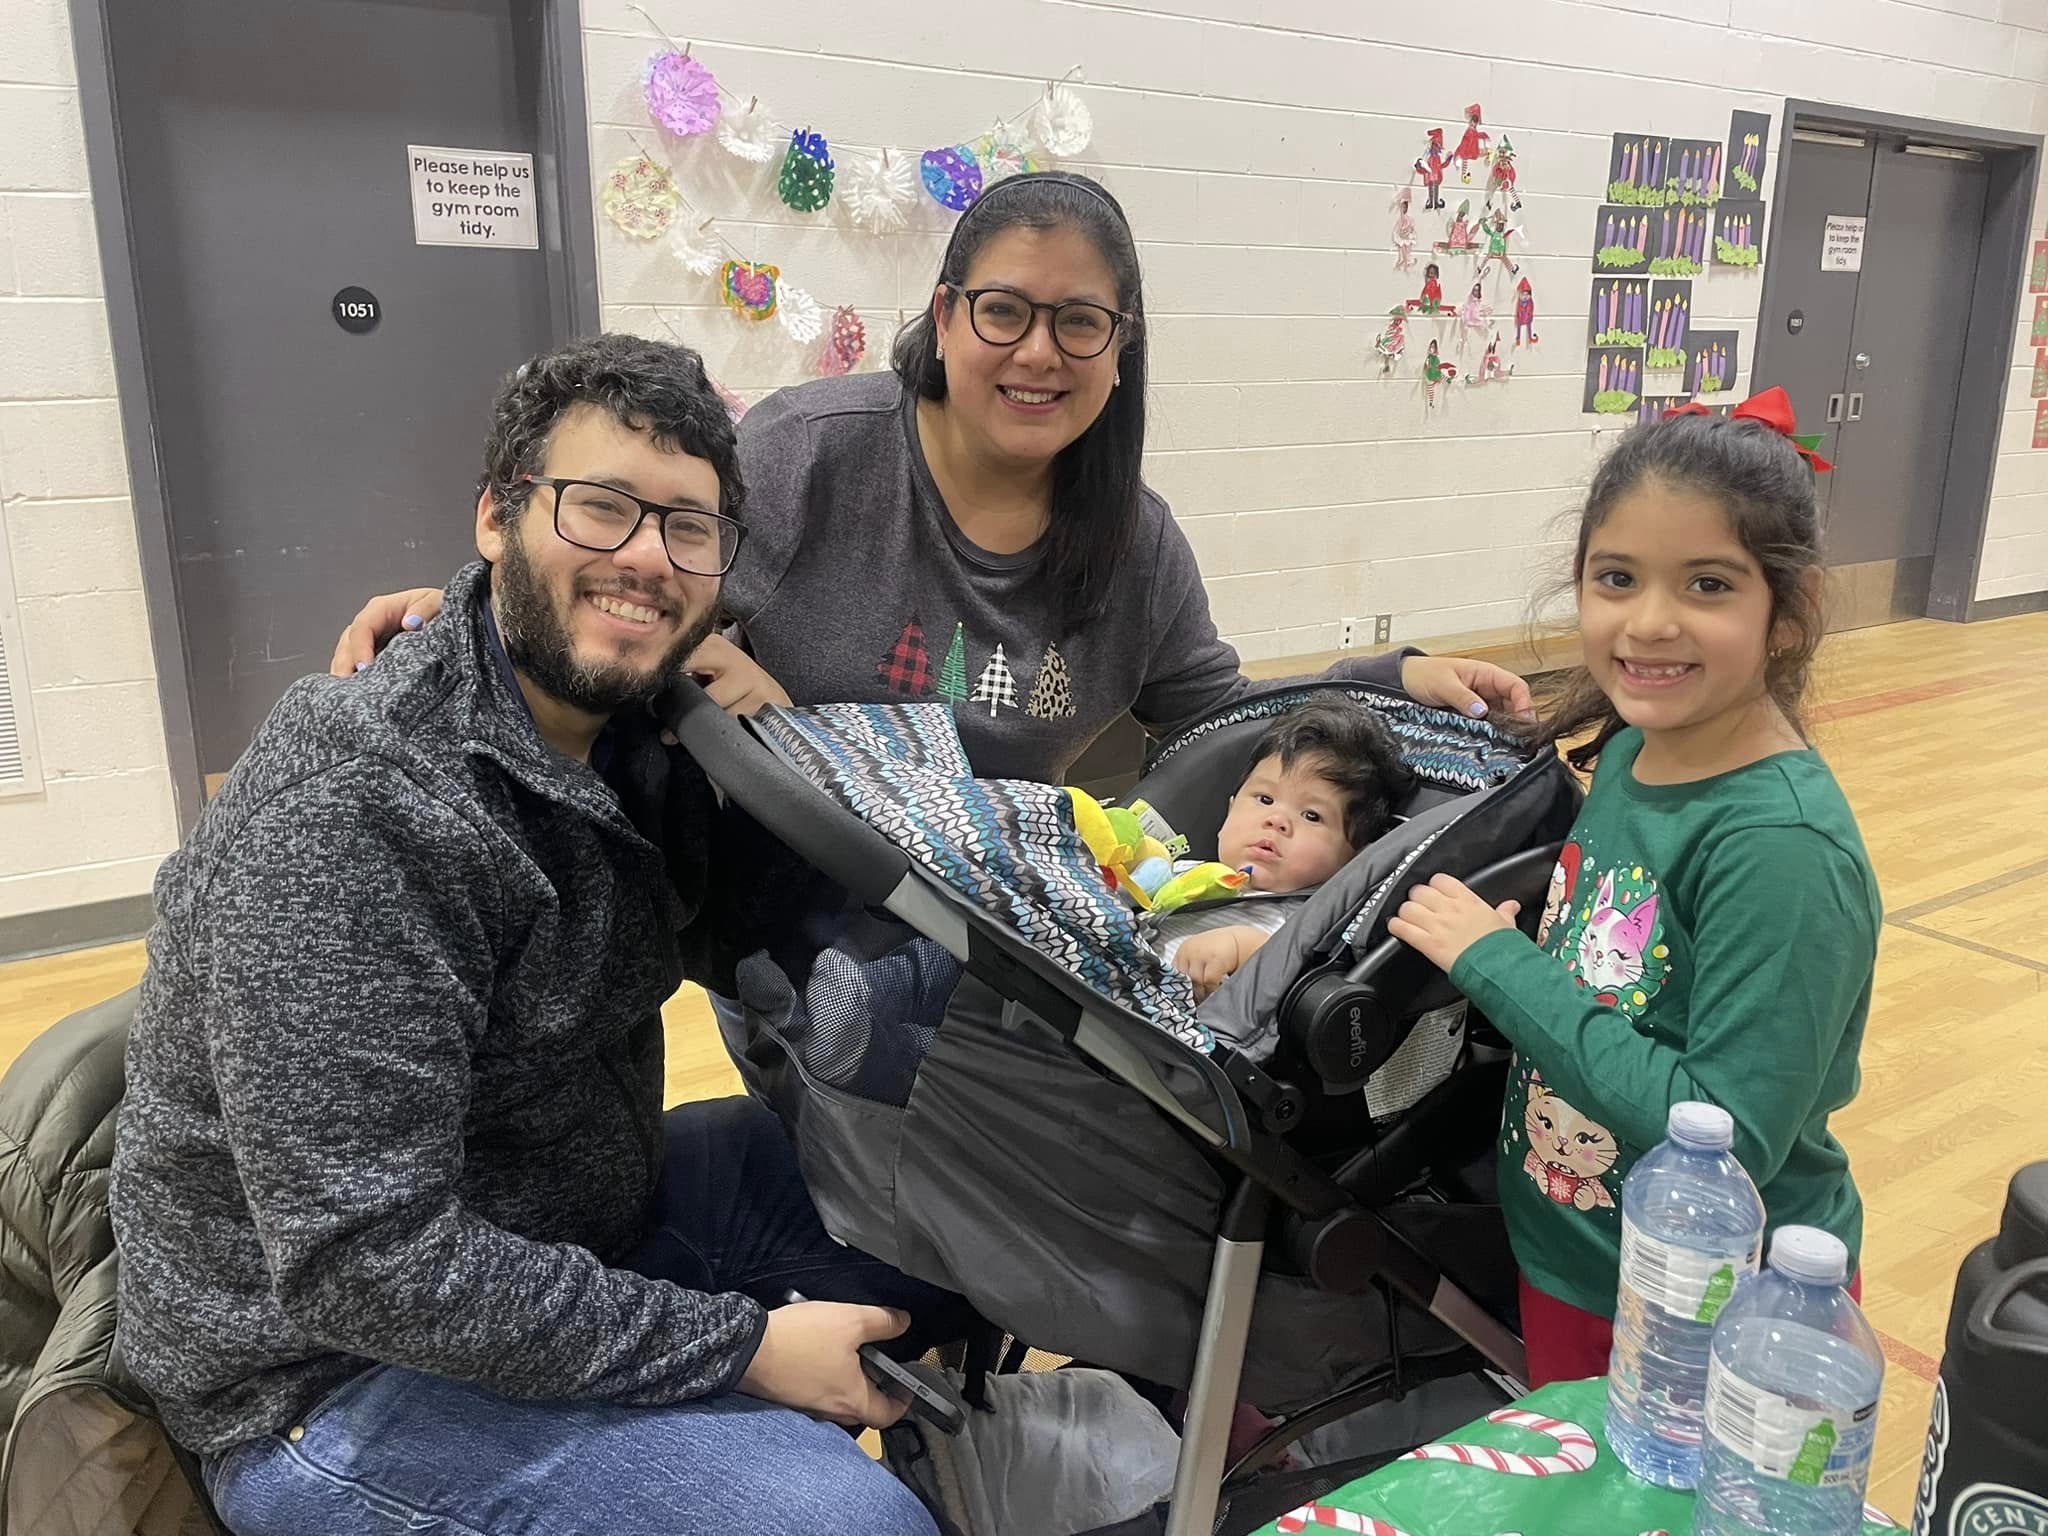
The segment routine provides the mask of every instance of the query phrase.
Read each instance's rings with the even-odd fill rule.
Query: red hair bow
[[[1734,418],[1756,420],[1790,440],[1798,452],[1816,472],[1829,472],[1834,465],[1815,451],[1825,434],[1799,434],[1795,432],[1796,420],[1789,397],[1781,386],[1773,386],[1736,405],[1730,414]],[[1663,412],[1663,419],[1689,414],[1714,415],[1709,407],[1696,400]]]

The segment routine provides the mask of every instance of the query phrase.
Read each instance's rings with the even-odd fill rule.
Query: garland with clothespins
[[[652,240],[667,234],[677,262],[695,276],[715,278],[721,302],[745,323],[775,320],[799,348],[825,341],[810,364],[821,376],[849,373],[866,353],[865,324],[850,304],[827,309],[806,291],[784,281],[780,268],[732,245],[683,195],[669,166],[635,133],[639,153],[615,164],[600,192],[603,209],[615,225],[633,239]],[[1040,168],[1036,153],[1073,155],[1085,148],[1093,129],[1090,113],[1064,80],[1046,83],[1043,96],[1017,120],[999,118],[979,141],[926,151],[918,160],[923,188],[942,207],[963,212],[990,186],[1010,175]],[[837,192],[855,220],[877,234],[907,227],[906,208],[915,195],[909,160],[887,150],[850,155],[843,179],[825,136],[806,126],[792,130],[776,186],[782,203],[800,212],[821,212]],[[786,126],[765,112],[755,96],[736,114],[725,108],[741,99],[664,32],[668,47],[650,58],[641,82],[651,122],[678,141],[715,130],[721,147],[745,161],[767,163]],[[659,27],[644,9],[633,6],[652,26]]]
[[[643,74],[643,93],[651,122],[679,140],[714,131],[720,147],[743,161],[766,165],[782,152],[776,191],[785,205],[799,212],[822,212],[838,192],[855,220],[877,234],[903,229],[919,182],[932,199],[953,212],[963,212],[990,186],[1011,175],[1039,168],[1040,157],[1067,158],[1083,152],[1092,138],[1092,114],[1067,83],[1080,67],[1045,85],[1042,95],[1014,118],[999,118],[979,137],[904,155],[885,149],[850,154],[843,178],[826,135],[809,123],[787,123],[768,111],[757,96],[740,97],[691,56],[692,44],[672,39],[644,7],[630,5],[668,45],[651,56]]]

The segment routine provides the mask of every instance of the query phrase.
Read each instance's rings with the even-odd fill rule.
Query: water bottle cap
[[[1672,1106],[1667,1119],[1667,1136],[1688,1147],[1703,1150],[1727,1150],[1732,1147],[1734,1131],[1732,1116],[1721,1107],[1701,1102],[1680,1102]]]
[[[1817,1228],[1802,1226],[1786,1226],[1779,1229],[1772,1239],[1769,1257],[1770,1268],[1793,1280],[1815,1285],[1840,1285],[1847,1279],[1849,1258],[1845,1244],[1832,1234]]]

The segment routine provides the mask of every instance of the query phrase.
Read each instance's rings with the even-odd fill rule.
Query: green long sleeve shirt
[[[1499,1139],[1500,1192],[1515,1254],[1537,1289],[1603,1317],[1615,1312],[1623,1182],[1634,1161],[1662,1140],[1669,1106],[1689,1099],[1717,1103],[1735,1118],[1735,1152],[1761,1191],[1771,1224],[1820,1225],[1858,1252],[1863,1215],[1844,1149],[1828,1130],[1828,1116],[1855,1096],[1882,907],[1863,842],[1837,782],[1815,751],[1785,752],[1712,779],[1677,785],[1643,785],[1633,775],[1642,734],[1627,730],[1604,750],[1589,795],[1553,875],[1538,941],[1504,930],[1469,946],[1450,976],[1517,1048]]]

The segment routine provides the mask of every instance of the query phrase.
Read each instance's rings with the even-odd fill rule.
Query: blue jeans
[[[385,1365],[349,1380],[287,1432],[244,1443],[207,1462],[206,1480],[219,1512],[235,1536],[327,1536],[404,1532],[411,1536],[790,1536],[845,1529],[869,1536],[934,1536],[934,1525],[915,1497],[865,1454],[844,1430],[738,1393],[663,1409],[595,1401],[534,1402],[505,1399],[481,1387]],[[797,1169],[794,1151],[772,1113],[748,1099],[682,1105],[665,1116],[666,1154],[647,1240],[629,1267],[694,1289],[745,1292],[771,1304],[792,1287],[812,1298],[898,1306],[924,1324],[906,1350],[951,1331],[962,1314],[957,1299],[831,1240],[822,1229]]]

